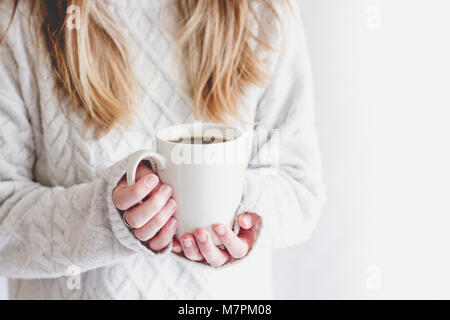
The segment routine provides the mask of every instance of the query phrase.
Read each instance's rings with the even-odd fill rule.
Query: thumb
[[[238,218],[238,222],[240,227],[244,229],[251,229],[256,223],[260,218],[257,214],[253,213],[249,213],[248,212],[241,214]]]

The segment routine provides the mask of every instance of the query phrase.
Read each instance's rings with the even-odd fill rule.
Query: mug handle
[[[136,176],[136,171],[138,166],[141,161],[145,160],[149,160],[153,159],[156,162],[158,170],[164,170],[166,167],[166,161],[164,157],[160,154],[149,150],[141,150],[131,155],[128,161],[127,170],[127,182],[129,186],[134,185],[136,181],[135,182]]]

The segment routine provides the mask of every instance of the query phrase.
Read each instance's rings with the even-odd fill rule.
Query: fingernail
[[[173,229],[176,225],[176,220],[175,219],[171,219],[169,225],[170,229]]]
[[[145,177],[144,181],[145,185],[149,188],[154,188],[158,183],[158,177],[156,175],[152,174],[151,174],[146,177]]]
[[[196,235],[197,239],[202,243],[205,243],[207,241],[207,237],[205,232],[197,232]]]
[[[242,219],[245,226],[247,226],[247,227],[251,225],[252,220],[250,216],[251,215],[244,215]]]
[[[183,239],[182,241],[184,246],[187,248],[190,248],[192,245],[192,240],[190,239]]]
[[[216,233],[220,236],[224,236],[226,232],[225,228],[223,227],[225,226],[219,225],[214,228],[214,229]]]

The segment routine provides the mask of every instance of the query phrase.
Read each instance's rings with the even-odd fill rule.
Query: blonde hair
[[[118,124],[131,124],[133,120],[133,112],[138,103],[140,94],[137,80],[133,72],[127,49],[127,42],[117,23],[107,10],[99,1],[80,0],[32,0],[32,16],[36,17],[45,40],[47,50],[51,58],[53,70],[63,92],[68,95],[73,105],[87,113],[86,127],[94,126],[97,138],[105,135]],[[242,100],[244,89],[250,85],[263,86],[268,77],[267,67],[252,47],[251,41],[269,49],[268,43],[253,34],[252,27],[256,23],[263,30],[261,23],[252,5],[253,0],[171,0],[176,9],[178,25],[175,34],[180,55],[184,63],[192,92],[194,113],[197,119],[205,117],[211,121],[226,123],[232,118],[239,119],[239,105]],[[80,19],[79,28],[67,28],[67,9],[71,4],[79,7]],[[277,16],[276,12],[268,0],[256,0],[266,6]],[[15,0],[14,8],[8,28],[13,20],[19,0]],[[1,41],[5,38],[6,31],[2,36]]]

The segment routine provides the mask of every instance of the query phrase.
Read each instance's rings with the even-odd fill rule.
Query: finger
[[[136,170],[136,178],[135,176],[136,181],[138,181],[144,177],[152,173],[155,173],[149,166],[145,164],[145,161],[141,161],[138,166]],[[127,180],[126,177],[126,173],[119,182],[117,186],[121,185],[128,186]]]
[[[167,247],[171,242],[175,233],[176,228],[177,224],[177,220],[174,218],[170,218],[160,231],[159,231],[157,235],[150,239],[148,243],[150,249],[154,251],[159,251]]]
[[[193,235],[189,233],[187,233],[181,237],[181,241],[182,247],[185,257],[191,260],[196,261],[201,261],[204,259],[199,250],[196,243],[195,239]]]
[[[176,253],[177,254],[183,253],[182,252],[183,250],[181,244],[178,240],[173,240],[172,248],[172,252]]]
[[[256,234],[254,228],[252,229],[241,229],[238,235],[238,236],[242,241],[247,243],[248,249],[248,251],[250,251],[254,243],[256,238]]]
[[[238,219],[239,226],[244,229],[249,229],[253,227],[260,218],[257,214],[253,213],[244,213],[240,215]]]
[[[119,181],[116,187],[123,186],[127,186],[126,174],[125,173]]]
[[[143,226],[134,230],[134,234],[139,240],[144,241],[151,239],[155,236],[157,232],[161,230],[165,224],[169,221],[170,217],[172,216],[176,209],[176,202],[171,198],[160,211],[153,217]],[[130,222],[127,220],[128,224]]]
[[[229,253],[232,257],[238,259],[244,257],[248,253],[249,249],[249,243],[244,239],[239,238],[230,228],[222,224],[217,224],[213,226],[214,232],[221,241]]]
[[[212,266],[217,267],[222,265],[226,263],[230,258],[228,254],[224,251],[216,247],[212,241],[209,233],[204,229],[197,229],[194,234],[197,241],[198,246],[201,253],[207,262]]]
[[[125,218],[127,222],[131,227],[136,228],[141,228],[148,222],[164,207],[168,200],[172,195],[172,188],[167,185],[162,185],[157,191],[153,193],[149,199],[141,204],[125,212]]]
[[[144,177],[154,172],[142,161],[138,166],[136,170],[136,181],[138,181]],[[126,175],[127,174],[124,174],[117,185],[118,186],[128,186]]]
[[[146,196],[158,185],[159,179],[155,174],[151,173],[136,182],[133,186],[128,186],[123,184],[119,185],[114,189],[113,194],[113,201],[116,207],[120,210],[126,210],[137,204]]]

